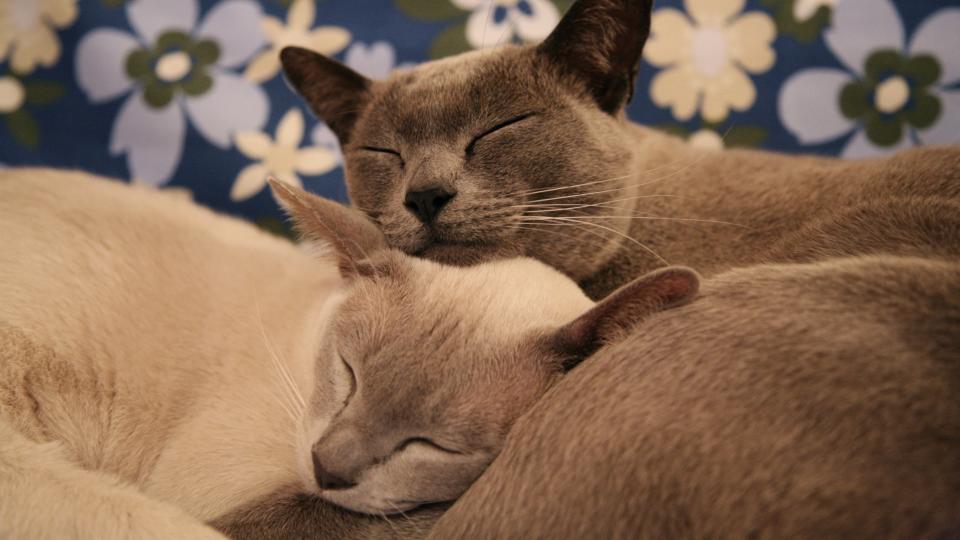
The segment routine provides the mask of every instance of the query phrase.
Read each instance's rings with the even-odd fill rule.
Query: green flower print
[[[772,12],[779,34],[790,36],[802,43],[809,43],[815,40],[831,22],[833,1],[828,0],[764,0],[762,4]]]
[[[862,121],[868,138],[876,145],[884,147],[891,146],[900,141],[906,125],[919,129],[930,128],[941,114],[941,100],[931,91],[933,86],[940,78],[941,68],[939,61],[933,56],[925,54],[907,56],[899,51],[887,49],[873,52],[866,61],[864,80],[854,80],[845,85],[840,94],[840,110],[847,119]]]
[[[64,87],[59,83],[51,81],[29,80],[25,81],[12,74],[0,74],[0,115],[12,139],[22,146],[32,149],[37,147],[40,142],[40,129],[36,119],[27,107],[32,106],[44,106],[58,101],[65,93]]]
[[[126,60],[125,68],[128,75],[142,84],[144,89],[144,99],[153,108],[164,108],[178,91],[190,96],[198,96],[208,91],[214,84],[207,68],[216,62],[220,55],[220,49],[216,42],[206,39],[195,40],[185,33],[178,31],[167,31],[159,36],[155,45],[151,48],[143,48],[131,52]]]

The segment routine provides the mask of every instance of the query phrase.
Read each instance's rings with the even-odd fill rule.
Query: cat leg
[[[75,538],[178,539],[225,539],[221,535],[175,506],[154,499],[106,474],[79,468],[64,457],[58,445],[54,443],[39,444],[24,437],[0,416],[0,538],[63,539]]]

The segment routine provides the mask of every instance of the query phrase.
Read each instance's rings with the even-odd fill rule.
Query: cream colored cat
[[[312,244],[333,254],[336,264],[236,221],[177,198],[73,172],[17,168],[0,173],[0,338],[0,531],[16,538],[217,538],[219,533],[203,525],[279,491],[316,495],[362,513],[385,514],[458,497],[497,455],[511,423],[570,368],[630,322],[694,296],[696,276],[684,268],[658,272],[629,285],[595,307],[569,278],[530,258],[503,261],[471,268],[446,267],[386,248],[382,234],[357,212],[277,183],[273,187]],[[313,523],[319,537],[394,533],[393,524],[329,508],[330,520]]]

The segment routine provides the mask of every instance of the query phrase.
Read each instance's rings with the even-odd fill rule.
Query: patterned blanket
[[[280,217],[264,185],[267,173],[333,198],[346,200],[339,148],[331,131],[311,115],[282,81],[276,52],[291,43],[334,56],[369,77],[384,77],[393,69],[473,49],[509,42],[535,42],[545,37],[571,2],[565,0],[0,0],[0,164],[37,164],[77,168],[138,182],[189,189],[200,203],[274,227]],[[744,146],[857,158],[889,153],[912,145],[960,142],[960,2],[939,0],[658,0],[636,95],[628,110],[631,118],[678,134],[703,147]]]

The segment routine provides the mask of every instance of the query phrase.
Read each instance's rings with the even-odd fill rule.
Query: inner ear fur
[[[310,50],[298,47],[285,47],[280,54],[281,62],[286,79],[298,94],[302,96],[313,112],[329,126],[344,146],[349,141],[352,130],[360,111],[367,102],[370,80],[337,61]]]
[[[374,254],[388,248],[384,235],[370,219],[360,212],[336,202],[315,195],[270,177],[268,181],[275,198],[293,220],[297,231],[301,239],[330,247],[343,277],[348,278],[360,275],[374,275],[376,271],[369,259]]]
[[[649,35],[653,0],[578,0],[572,6],[553,31],[538,48],[538,52],[544,56],[566,76],[573,77],[585,86],[599,108],[612,115],[621,110],[631,99],[644,45]]]
[[[651,272],[621,287],[610,294],[581,316],[558,329],[550,340],[554,349],[564,360],[563,369],[569,370],[604,345],[616,339],[645,319],[661,311],[686,304],[695,298],[699,289],[699,275],[691,269],[679,266],[671,266]]]

